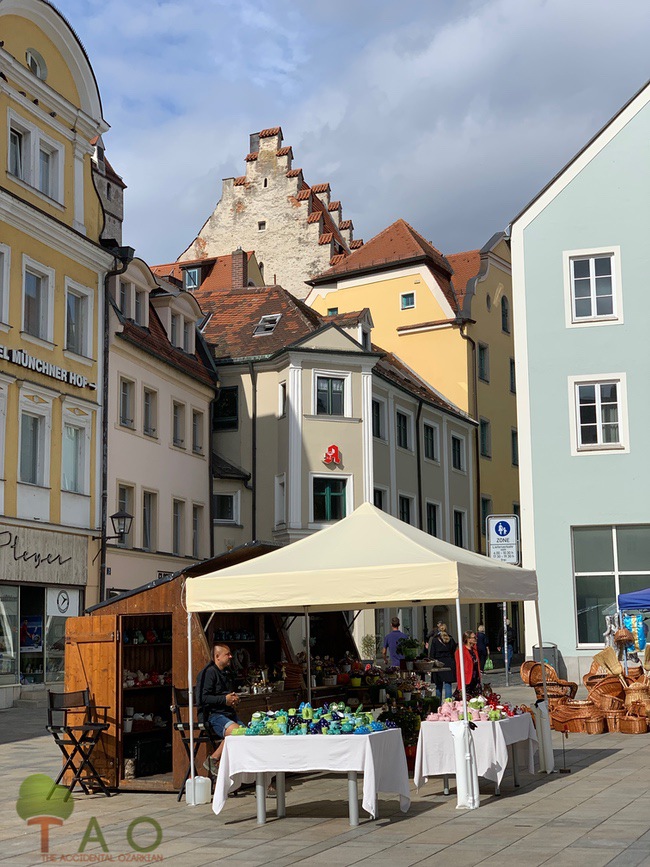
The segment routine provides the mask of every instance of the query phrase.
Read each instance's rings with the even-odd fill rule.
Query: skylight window
[[[262,316],[254,331],[254,336],[259,336],[272,334],[281,317],[281,314],[274,314],[272,315],[268,315]]]

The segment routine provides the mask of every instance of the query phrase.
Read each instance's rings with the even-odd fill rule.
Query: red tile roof
[[[297,192],[296,198],[301,201],[310,199],[311,194],[311,189],[302,189]]]
[[[341,221],[339,228],[342,229],[349,229],[353,228],[353,225],[352,220],[349,219]]]
[[[364,243],[363,239],[355,239],[350,242],[350,249],[353,250],[360,249],[363,245],[364,247]]]
[[[394,267],[407,262],[423,261],[433,269],[447,299],[455,312],[458,306],[450,280],[452,270],[444,255],[401,218],[366,243],[353,241],[350,246],[354,251],[344,260],[308,282],[313,285],[322,282],[331,281],[339,276],[364,273],[381,270],[387,267]]]
[[[335,211],[340,209],[341,207],[341,203],[339,200],[335,200],[330,202],[328,208],[329,211]]]
[[[281,127],[277,127],[269,128],[264,129],[259,132],[259,137],[262,138],[271,137],[282,133]]]
[[[331,315],[324,317],[325,322],[334,322],[335,324],[343,326],[356,325],[371,311],[367,307],[359,311],[355,311]]]
[[[327,232],[329,233],[324,233],[320,235],[319,240],[319,245],[323,245],[331,243],[333,238],[333,232]]]
[[[253,152],[248,154],[245,158],[245,161],[249,162],[257,160],[259,155],[259,152]]]
[[[331,257],[330,262],[330,266],[336,265],[338,263],[344,260],[347,256],[347,254],[343,253],[341,254],[337,254]]]
[[[149,327],[145,328],[130,320],[123,320],[123,332],[117,332],[119,336],[148,353],[173,366],[182,372],[208,385],[214,385],[215,377],[208,367],[197,354],[190,355],[182,350],[172,346],[153,304],[149,304]]]
[[[247,179],[245,175],[243,176],[239,176],[234,179],[234,186],[241,186],[246,185],[247,181]]]
[[[314,223],[318,222],[322,219],[323,215],[322,211],[315,210],[307,216],[307,223]]]
[[[271,355],[319,329],[323,323],[319,315],[279,286],[257,287],[220,293],[217,300],[212,294],[198,290],[194,294],[204,312],[212,315],[204,330],[205,339],[213,346],[215,358],[223,360]],[[255,337],[253,332],[262,316],[282,314],[273,332]]]
[[[330,183],[320,183],[318,184],[314,184],[311,188],[314,193],[324,193],[330,191]]]
[[[302,173],[302,169],[300,168],[295,168],[297,169],[292,169],[287,171],[285,176],[289,178],[293,177],[297,177],[301,175]]]
[[[200,266],[201,270],[201,289],[208,291],[220,291],[232,289],[232,254],[222,256],[182,261],[151,266],[151,270],[156,276],[167,279],[171,277],[183,283],[183,271],[188,267]],[[254,254],[249,250],[246,254],[249,261]]]
[[[453,270],[452,283],[458,300],[459,308],[462,310],[467,287],[469,280],[477,276],[480,269],[480,251],[479,249],[448,255],[447,259]]]
[[[280,157],[281,156],[292,155],[292,148],[291,146],[287,146],[281,148],[276,151],[276,156]]]

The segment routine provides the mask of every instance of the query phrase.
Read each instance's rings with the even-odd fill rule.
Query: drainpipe
[[[103,337],[102,382],[102,474],[101,481],[100,552],[99,603],[104,601],[106,581],[107,530],[108,436],[109,348],[109,323],[110,311],[109,282],[111,278],[123,274],[134,257],[135,250],[131,247],[110,248],[118,266],[107,272],[104,278],[103,316],[104,322]]]
[[[481,507],[480,453],[479,440],[480,421],[478,407],[478,392],[477,353],[476,342],[463,330],[467,328],[468,322],[460,320],[460,332],[462,338],[468,342],[472,348],[472,365],[473,373],[472,377],[473,385],[473,404],[472,413],[479,426],[476,428],[474,442],[476,477],[476,516],[475,527],[478,526],[478,530],[479,552],[482,546]]]
[[[214,439],[215,435],[214,426],[216,397],[210,401],[209,416],[210,443],[209,466],[209,473],[210,477],[209,490],[209,528],[210,558],[215,557],[214,534],[214,502],[215,454]],[[220,384],[217,383],[217,389]]]
[[[422,400],[419,400],[416,418],[416,452],[417,474],[418,511],[418,528],[423,530],[423,515],[422,492],[422,464],[421,447],[420,422],[423,405]]]
[[[252,494],[252,510],[251,533],[251,541],[255,541],[257,536],[256,527],[256,490],[257,492],[256,477],[257,445],[257,376],[253,362],[249,362],[248,366],[251,379],[252,395],[252,432],[251,455],[251,465],[252,483],[250,487]]]

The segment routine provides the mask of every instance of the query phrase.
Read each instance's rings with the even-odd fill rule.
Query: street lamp
[[[133,516],[124,510],[120,510],[109,517],[111,522],[115,536],[107,536],[106,539],[117,539],[121,542],[123,542],[125,537],[128,536],[132,526]]]

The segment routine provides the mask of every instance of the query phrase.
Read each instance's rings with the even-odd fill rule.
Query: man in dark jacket
[[[197,707],[207,725],[222,739],[230,735],[235,728],[242,724],[237,715],[238,694],[234,691],[232,677],[229,667],[232,657],[230,648],[221,642],[213,647],[213,661],[203,668],[198,675],[195,694]],[[213,754],[204,764],[205,769],[216,776],[224,744],[223,739]]]

